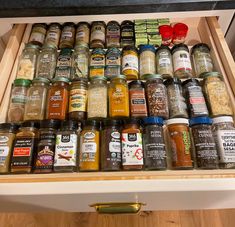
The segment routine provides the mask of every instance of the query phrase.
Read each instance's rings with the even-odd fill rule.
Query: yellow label
[[[74,89],[70,91],[69,100],[69,112],[82,111],[86,112],[87,95],[87,90],[81,89]]]

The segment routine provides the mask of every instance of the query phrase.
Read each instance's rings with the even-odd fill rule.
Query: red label
[[[31,150],[31,148],[25,147],[26,148],[22,147],[20,148],[15,148],[13,152],[13,156],[15,157],[18,156],[30,156]]]
[[[204,97],[194,97],[190,98],[190,103],[193,104],[198,104],[205,103],[205,101]]]

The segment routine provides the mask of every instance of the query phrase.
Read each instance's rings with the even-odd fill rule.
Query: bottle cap
[[[172,118],[174,119],[170,119],[166,121],[167,126],[168,125],[177,124],[185,124],[189,125],[189,120],[184,118]]]
[[[201,124],[207,124],[211,125],[212,123],[212,119],[208,117],[194,117],[196,118],[191,118],[189,122],[190,122],[190,126]]]
[[[163,118],[159,117],[147,117],[143,119],[144,121],[144,123],[145,125],[150,124],[156,124],[163,125]]]

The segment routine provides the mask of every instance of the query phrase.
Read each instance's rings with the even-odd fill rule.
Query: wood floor
[[[0,227],[235,227],[235,209],[233,210],[218,210],[196,211],[174,211],[142,212],[137,215],[98,215],[95,213],[70,213],[28,214],[5,213],[0,215]]]

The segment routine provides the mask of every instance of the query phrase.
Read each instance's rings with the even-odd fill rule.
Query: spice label
[[[171,64],[171,62],[169,54],[166,52],[162,52],[160,53],[159,54],[159,66],[162,67],[169,67]]]
[[[69,102],[69,112],[80,111],[86,112],[87,95],[87,90],[81,89],[74,89],[70,91]]]
[[[50,40],[54,42],[56,42],[59,38],[59,36],[55,30],[55,32],[51,31],[48,33],[46,40],[48,40],[46,41]]]
[[[5,164],[6,159],[9,153],[9,147],[8,146],[4,146],[0,145],[0,166],[4,166]]]
[[[120,34],[120,30],[118,26],[116,25],[109,25],[107,28],[106,35],[106,39],[114,38],[118,38],[119,40]]]
[[[103,55],[97,54],[96,54],[92,55],[92,56],[89,69],[90,69],[90,77],[97,76],[104,76],[105,64],[105,56]]]
[[[181,50],[182,51],[178,51],[173,54],[174,70],[175,71],[183,69],[192,70],[192,69],[189,53],[187,51]]]
[[[142,134],[140,133],[122,133],[122,164],[125,165],[143,165],[143,158],[142,139]]]
[[[131,90],[129,91],[130,97],[130,107],[131,113],[132,115],[139,114],[145,116],[147,115],[147,109],[145,96],[144,91],[138,91]]]
[[[90,41],[92,42],[94,40],[100,40],[104,42],[105,42],[105,28],[102,26],[96,26],[92,27],[92,28]]]
[[[44,32],[43,34],[44,30],[41,34],[41,31],[39,31],[35,32],[35,28],[31,34],[29,41],[29,42],[36,41],[36,42],[43,43],[44,42],[45,34]]]
[[[73,34],[71,31],[65,31],[63,30],[61,37],[62,40],[64,40],[72,38]]]
[[[106,56],[106,67],[107,65],[110,66],[119,66],[120,68],[121,62],[120,56],[119,56],[115,54],[110,54]]]
[[[56,136],[56,140],[55,155],[54,166],[76,166],[77,150],[77,135],[75,134],[61,134],[63,135],[58,135]]]
[[[54,152],[53,152],[55,147],[54,146],[50,146],[40,145],[38,147],[38,152],[37,157],[36,164],[35,168],[38,169],[51,169],[53,166],[54,156]]]
[[[125,70],[136,70],[137,72],[139,71],[138,58],[138,57],[131,54],[130,54],[123,56],[122,61],[122,68],[123,72]]]
[[[12,98],[11,102],[15,104],[25,104],[27,100],[27,96],[19,92],[15,92],[12,94]]]
[[[118,162],[122,161],[121,160],[121,137],[120,133],[116,131],[115,133],[115,131],[111,133],[109,140],[110,140],[109,143],[109,149],[110,155],[111,156],[107,157],[107,161]]]

